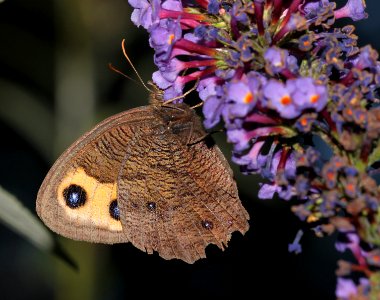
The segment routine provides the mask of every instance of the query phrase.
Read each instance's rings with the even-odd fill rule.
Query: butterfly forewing
[[[121,223],[112,212],[117,212],[117,206],[111,203],[117,199],[117,174],[125,154],[125,149],[134,137],[136,129],[145,122],[150,122],[152,117],[151,106],[134,109],[108,118],[78,140],[62,154],[53,166],[46,177],[38,193],[36,205],[37,213],[47,226],[57,233],[69,238],[93,242],[110,243],[127,242],[126,237],[123,233]]]

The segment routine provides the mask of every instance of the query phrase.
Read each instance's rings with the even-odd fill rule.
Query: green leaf
[[[378,143],[376,147],[377,148],[374,148],[372,152],[369,156],[368,161],[368,166],[370,166],[377,161],[379,161],[380,159],[380,143]]]
[[[364,239],[366,242],[371,243],[375,245],[380,247],[380,236],[379,232],[380,216],[380,209],[378,209],[374,222],[370,223],[367,217],[360,217],[359,222],[360,222],[360,226],[364,229],[363,231]]]
[[[1,222],[25,238],[37,247],[46,251],[53,251],[55,246],[53,236],[49,230],[41,223],[39,219],[28,210],[17,198],[1,187],[0,188],[0,222]]]
[[[380,272],[374,272],[370,277],[371,288],[370,297],[369,299],[372,300],[378,300],[380,295]]]
[[[14,196],[0,186],[0,222],[7,226],[14,231],[22,236],[38,248],[56,255],[75,269],[79,269],[76,263],[64,250],[55,239],[53,235],[33,213],[29,210]]]
[[[37,149],[44,157],[49,162],[52,158],[52,149],[51,145],[54,135],[54,120],[52,112],[50,112],[48,108],[43,105],[43,101],[38,96],[34,95],[24,87],[6,80],[0,78],[0,97],[2,100],[0,110],[0,118],[21,135]]]

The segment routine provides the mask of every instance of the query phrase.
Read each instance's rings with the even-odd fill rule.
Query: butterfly
[[[227,160],[216,145],[207,143],[206,134],[199,117],[191,107],[184,103],[163,102],[163,91],[155,87],[151,94],[149,105],[131,109],[108,118],[78,139],[57,159],[44,180],[37,195],[36,208],[38,215],[51,230],[70,239],[109,244],[130,242],[137,248],[150,254],[156,251],[164,259],[180,259],[188,263],[193,263],[198,259],[206,257],[205,248],[212,243],[224,250],[233,232],[238,231],[244,234],[249,228],[249,215],[242,205],[238,195],[237,187]]]

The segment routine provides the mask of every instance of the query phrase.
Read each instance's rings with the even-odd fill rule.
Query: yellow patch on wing
[[[111,217],[109,210],[110,203],[117,198],[117,183],[100,183],[94,178],[87,175],[83,168],[77,168],[67,173],[66,175],[58,187],[58,193],[57,197],[60,205],[64,210],[68,217],[74,222],[78,222],[84,225],[86,224],[113,231],[122,231],[121,222]],[[66,203],[63,193],[64,190],[74,184],[80,186],[86,191],[87,197],[86,201],[84,205],[76,208],[70,208]]]

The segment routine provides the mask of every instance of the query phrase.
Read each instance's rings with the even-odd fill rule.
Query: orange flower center
[[[321,95],[315,94],[317,95],[312,95],[310,98],[310,102],[314,104],[319,100],[320,96]]]
[[[290,96],[288,95],[286,95],[282,97],[280,101],[281,104],[286,106],[287,105],[291,104],[292,102],[292,100]]]
[[[355,191],[355,187],[354,184],[351,183],[347,185],[346,188],[348,191],[353,192]]]
[[[243,99],[243,102],[246,104],[248,104],[252,102],[254,98],[252,93],[250,92],[248,92]]]
[[[307,127],[308,122],[309,121],[305,118],[302,118],[300,121],[301,125],[305,127],[306,125]]]
[[[354,105],[358,104],[359,103],[359,99],[355,97],[353,97],[350,101],[351,104]]]
[[[317,216],[313,215],[309,215],[307,219],[308,224],[309,223],[312,223],[318,221],[319,219]]]
[[[282,67],[283,65],[284,64],[280,61],[278,61],[273,64],[275,67]]]
[[[335,174],[332,172],[328,172],[327,175],[328,180],[334,180],[335,178]]]
[[[169,45],[172,44],[173,41],[175,37],[174,34],[170,34],[168,39],[168,43]]]

